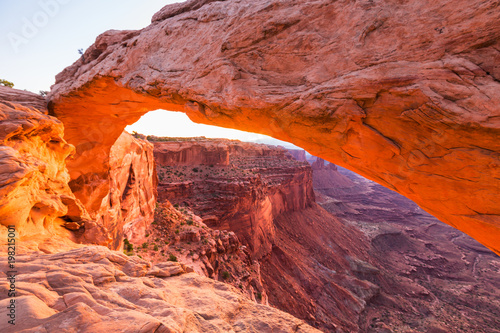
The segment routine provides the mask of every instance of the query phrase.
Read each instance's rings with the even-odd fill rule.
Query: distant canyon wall
[[[253,254],[257,259],[270,252],[275,236],[274,218],[285,212],[301,210],[311,206],[314,201],[311,169],[308,164],[296,162],[285,149],[228,140],[207,140],[202,142],[198,141],[186,142],[154,142],[155,152],[160,180],[158,190],[159,200],[169,200],[174,203],[188,204],[199,215],[205,218],[205,222],[211,227],[235,231],[241,240],[251,248]],[[225,156],[224,163],[217,164],[213,158],[213,151],[217,151]],[[171,162],[179,156],[179,147],[182,147],[182,155],[188,157],[177,164]],[[209,160],[215,164],[205,164]],[[170,176],[181,173],[182,176]]]
[[[193,139],[185,141],[154,142],[156,161],[170,161],[166,164],[158,162],[157,167],[159,178],[158,195],[159,201],[168,200],[177,205],[181,211],[187,207],[202,217],[203,221],[212,228],[233,231],[241,242],[248,248],[251,258],[260,268],[262,279],[262,296],[267,295],[271,305],[292,314],[325,331],[337,331],[355,332],[358,328],[357,322],[367,303],[378,294],[378,286],[357,277],[351,266],[353,261],[367,265],[367,241],[359,231],[342,223],[315,203],[313,184],[313,168],[321,174],[320,181],[328,180],[330,185],[337,179],[345,180],[332,163],[325,167],[323,160],[319,160],[312,167],[305,161],[305,155],[303,151],[295,156],[304,156],[299,162],[284,148],[219,139]],[[227,152],[228,164],[212,165],[203,164],[215,149]],[[182,147],[182,156],[189,156],[189,164],[183,159],[177,165],[171,162],[179,155],[179,147]]]

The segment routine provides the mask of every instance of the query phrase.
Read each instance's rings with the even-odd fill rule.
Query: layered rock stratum
[[[316,204],[313,186],[313,168],[320,168],[319,162],[312,168],[307,162],[295,160],[285,148],[230,140],[197,138],[154,138],[155,154],[159,179],[159,201],[170,200],[182,211],[191,210],[198,214],[210,227],[226,232],[233,231],[245,248],[238,252],[247,254],[254,267],[244,261],[239,270],[234,264],[236,255],[212,260],[210,267],[202,260],[203,256],[188,256],[189,262],[213,272],[215,267],[226,266],[231,276],[221,280],[243,288],[253,299],[263,301],[293,315],[326,332],[358,332],[358,321],[368,301],[378,294],[379,287],[356,276],[356,272],[351,269],[351,260],[369,266],[366,246],[361,233],[351,226],[342,225],[340,221]],[[224,156],[223,163],[206,165],[207,160],[213,160],[215,150]],[[181,246],[188,252],[200,239]],[[221,244],[216,250],[223,254],[228,246]],[[170,251],[161,244],[160,251]],[[250,276],[250,271],[257,271],[257,276]],[[321,167],[328,171],[336,166]],[[212,251],[202,250],[207,254]]]
[[[362,233],[370,261],[376,266],[371,268],[352,262],[355,275],[380,287],[379,293],[369,300],[359,318],[358,325],[361,332],[384,332],[390,329],[394,332],[500,332],[500,276],[500,258],[470,237],[442,223],[422,210],[414,203],[398,194],[345,169],[325,164],[320,158],[313,169],[314,183],[322,186],[315,187],[319,204],[338,218],[343,225],[351,226]],[[336,186],[332,181],[340,180]]]
[[[65,125],[65,139],[76,147],[76,157],[68,166],[72,178],[85,185],[91,183],[92,175],[109,172],[109,150],[127,124],[133,123],[146,112],[159,108],[186,112],[193,121],[267,134],[299,145],[315,155],[355,171],[410,198],[431,214],[477,239],[498,254],[500,229],[498,200],[500,184],[499,168],[500,34],[498,2],[494,0],[388,1],[252,1],[218,1],[193,0],[167,6],[155,15],[150,26],[138,31],[107,31],[71,66],[58,75],[50,95],[50,113],[57,116]]]
[[[74,152],[74,147],[65,141],[62,122],[47,114],[46,99],[35,94],[0,86],[0,228],[3,243],[7,238],[7,228],[12,225],[24,247],[49,251],[54,248],[72,247],[79,237],[65,227],[86,225],[87,229],[99,228],[91,219],[84,207],[74,195],[68,185],[70,178],[64,161]]]
[[[203,218],[209,227],[234,231],[257,259],[269,253],[274,242],[275,233],[274,218],[287,211],[297,211],[311,206],[314,201],[311,169],[307,163],[295,161],[285,149],[258,144],[254,144],[231,140],[193,138],[174,141],[158,141],[154,142],[159,179],[158,191],[160,200],[168,200],[175,204],[187,205]],[[215,151],[222,159],[214,158]]]

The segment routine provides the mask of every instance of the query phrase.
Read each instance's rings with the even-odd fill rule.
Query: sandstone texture
[[[153,153],[153,144],[135,137],[124,131],[111,148],[110,155],[109,188],[109,193],[100,201],[100,207],[96,210],[89,208],[89,212],[95,216],[97,222],[109,230],[112,241],[110,245],[112,249],[120,249],[124,237],[133,240],[137,237],[141,238],[145,231],[153,221],[156,198],[157,177]],[[98,193],[81,194],[76,190],[75,195],[83,198],[99,197]],[[75,190],[74,182],[69,184]]]
[[[0,227],[3,245],[7,239],[7,226],[14,226],[23,247],[50,251],[54,248],[74,247],[77,240],[73,232],[65,228],[72,225],[92,225],[90,218],[82,204],[76,199],[68,185],[70,178],[65,165],[66,158],[74,152],[74,148],[63,139],[63,124],[52,116],[47,115],[46,102],[44,98],[34,94],[5,87],[0,87]]]
[[[253,259],[248,247],[242,244],[237,236],[233,231],[217,230],[207,227],[202,218],[196,215],[188,207],[181,207],[175,208],[169,201],[163,201],[157,205],[154,221],[145,232],[143,242],[125,240],[125,253],[129,255],[136,254],[155,263],[170,261],[177,261],[186,264],[196,273],[231,285],[239,289],[249,299],[260,304],[269,305],[266,291],[262,283],[260,264]]]
[[[287,211],[295,211],[310,207],[314,201],[311,168],[306,162],[298,162],[289,155],[286,149],[258,144],[245,143],[234,140],[205,139],[192,141],[172,142],[155,142],[155,155],[158,167],[159,183],[158,188],[159,200],[168,200],[175,204],[181,204],[190,207],[195,213],[203,218],[208,226],[218,229],[234,231],[245,245],[249,247],[253,257],[258,259],[271,251],[275,233],[274,218]],[[205,165],[205,161],[212,157],[215,149],[225,152],[225,163]],[[189,159],[179,161],[178,165],[162,162],[174,160],[178,156],[179,146]],[[198,150],[201,145],[205,146],[205,150]]]
[[[65,124],[65,139],[76,147],[76,157],[68,166],[72,178],[87,184],[91,174],[109,172],[109,149],[127,124],[133,123],[145,112],[159,108],[186,112],[194,121],[266,134],[299,145],[315,155],[355,171],[410,198],[439,219],[469,234],[498,254],[500,229],[499,187],[500,81],[500,11],[496,0],[385,1],[273,0],[217,1],[193,0],[184,3],[167,6],[154,16],[151,25],[139,31],[108,31],[101,35],[79,60],[59,74],[50,94],[50,111]]]
[[[45,98],[34,94],[0,86],[1,129],[0,146],[2,150],[1,188],[0,221],[3,226],[14,225],[23,245],[36,249],[38,247],[50,252],[63,250],[63,246],[75,247],[77,243],[105,245],[116,249],[121,248],[124,232],[131,240],[136,232],[143,232],[153,220],[157,184],[152,144],[136,138],[125,132],[115,141],[110,152],[108,173],[93,173],[83,187],[79,179],[71,179],[65,164],[75,155],[75,147],[65,141],[63,124],[53,116],[48,115]]]
[[[159,187],[159,200],[168,206],[170,199],[181,212],[193,211],[202,218],[190,217],[177,228],[179,237],[167,236],[168,244],[164,245],[162,235],[169,235],[168,227],[148,235],[158,246],[158,258],[165,252],[167,257],[173,253],[182,261],[201,268],[202,273],[238,287],[255,301],[274,306],[293,315],[326,332],[358,332],[358,321],[368,301],[378,294],[379,287],[356,277],[356,272],[351,269],[351,258],[370,267],[367,248],[368,240],[355,228],[343,225],[334,217],[315,203],[312,169],[307,162],[296,161],[285,148],[229,140],[192,138],[186,139],[164,138],[155,142],[155,155],[158,161],[172,161],[178,154],[180,145],[185,156],[189,156],[190,165],[183,160],[165,165],[158,163]],[[202,165],[214,149],[224,148],[227,152],[227,163],[220,165]],[[219,233],[231,232],[234,236],[213,236],[196,226],[206,224]],[[321,166],[319,160],[313,167],[325,171],[336,170],[335,165]],[[348,178],[339,174],[335,179],[344,179],[352,184]],[[168,210],[165,216],[176,216]],[[239,242],[229,242],[236,236]],[[141,256],[144,250],[137,249]]]
[[[91,246],[52,255],[35,253],[17,256],[16,297],[16,332],[22,332],[171,332],[320,332],[302,321],[271,307],[256,304],[242,295],[236,288],[201,276],[195,273],[186,273],[186,267],[179,263],[165,262],[154,265],[136,256],[128,257],[121,253],[112,251],[105,247]],[[7,284],[5,274],[8,270],[6,256],[2,255],[0,261],[2,280],[0,298],[0,315],[5,318],[8,311]],[[11,326],[3,319],[0,324],[1,332],[11,331]]]

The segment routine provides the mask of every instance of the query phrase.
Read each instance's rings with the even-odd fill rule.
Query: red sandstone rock
[[[358,278],[350,264],[351,257],[368,265],[364,260],[372,260],[367,255],[366,239],[358,230],[342,223],[336,218],[314,203],[312,206],[302,210],[285,212],[274,219],[276,231],[275,243],[270,254],[261,261],[263,284],[267,291],[270,304],[308,322],[325,332],[359,332],[358,321],[367,303],[378,294],[379,287],[363,278]]]
[[[88,183],[84,183],[82,178],[74,179],[69,183],[76,197],[80,199],[88,210],[95,221],[95,225],[103,229],[95,233],[105,235],[108,239],[106,245],[113,249],[119,249],[122,245],[123,238],[142,240],[145,230],[153,220],[154,209],[156,200],[156,185],[157,181],[153,153],[153,146],[146,141],[134,137],[126,132],[123,132],[110,149],[109,173],[89,174],[87,178]],[[81,241],[89,244],[88,240]]]
[[[133,137],[125,131],[112,147],[110,154],[110,191],[103,201],[99,213],[104,219],[99,221],[110,230],[113,230],[113,237],[114,243],[112,247],[116,249],[120,248],[124,236],[130,240],[142,240],[145,231],[153,220],[156,200],[156,194],[157,178],[152,146],[149,142]]]
[[[313,162],[311,166],[313,171],[313,185],[314,189],[324,189],[326,188],[334,190],[338,187],[352,187],[355,185],[350,179],[338,172],[336,165],[332,163],[325,165],[325,161],[321,158],[317,158],[316,162]]]
[[[84,207],[73,195],[68,185],[69,177],[65,163],[66,158],[74,152],[74,148],[63,139],[63,124],[55,118],[47,115],[44,98],[34,94],[0,86],[0,217],[2,244],[7,241],[7,226],[15,226],[20,247],[30,247],[52,251],[56,248],[61,249],[75,246],[75,233],[63,227],[68,224],[73,231],[90,222],[90,218]],[[103,239],[98,237],[93,240],[99,244]]]
[[[234,231],[216,230],[209,228],[203,223],[202,219],[194,214],[186,207],[175,208],[169,201],[158,203],[154,221],[145,232],[144,242],[135,240],[124,242],[124,250],[127,255],[136,254],[157,264],[167,264],[166,260],[181,262],[187,271],[193,271],[197,273],[226,283],[238,288],[250,299],[264,305],[268,305],[267,294],[262,283],[259,263],[253,260],[246,246],[242,246]]]
[[[204,221],[214,228],[234,231],[243,244],[248,246],[250,260],[258,259],[252,267],[258,274],[248,279],[248,259],[242,260],[241,269],[235,269],[234,259],[219,260],[220,255],[226,253],[231,243],[223,237],[206,241],[209,245],[200,255],[203,274],[212,277],[218,277],[223,281],[242,286],[253,300],[270,304],[327,331],[341,330],[352,332],[357,330],[357,322],[368,300],[377,294],[379,287],[355,277],[355,269],[351,268],[351,261],[359,264],[355,267],[373,267],[359,258],[368,260],[361,232],[344,225],[313,202],[311,167],[307,163],[292,160],[285,149],[268,147],[262,145],[215,139],[199,140],[191,142],[196,155],[191,151],[187,142],[182,142],[183,149],[194,164],[186,165],[182,160],[177,167],[170,162],[165,166],[158,163],[158,172],[160,176],[159,198],[167,198],[180,205],[180,210],[190,209],[204,216]],[[207,158],[202,154],[211,154],[210,146],[225,147],[229,151],[228,160],[230,167],[199,165]],[[155,155],[159,160],[171,161],[170,154],[176,156],[179,142],[155,143]],[[193,236],[197,234],[183,226],[176,246],[181,246],[183,252],[192,251],[196,243],[186,245],[179,241],[197,242]],[[335,165],[326,166],[317,162],[313,167],[319,172],[323,171],[330,176],[329,181],[348,179],[338,173]],[[190,183],[190,191],[181,193],[178,186]],[[227,266],[225,279],[221,265]],[[198,150],[200,145],[206,148],[202,151]],[[188,262],[193,257],[187,256]],[[169,234],[163,231],[158,234]]]
[[[199,140],[190,142],[154,142],[160,182],[158,187],[159,199],[179,204],[188,204],[198,215],[208,217],[204,220],[213,228],[235,231],[243,243],[249,247],[255,259],[270,253],[275,235],[273,219],[283,212],[300,210],[310,206],[314,201],[311,170],[308,164],[294,161],[285,149],[258,144],[245,143],[233,140]],[[204,165],[215,149],[225,152],[225,164]],[[180,145],[184,156],[190,156],[187,160],[178,160],[178,166],[173,162],[178,155]]]
[[[299,149],[288,149],[288,151],[293,157],[294,158],[299,161],[307,161],[306,154],[305,150]]]
[[[324,194],[322,206],[334,214],[344,225],[354,227],[364,234],[364,244],[369,253],[369,259],[373,267],[354,258],[350,259],[351,272],[356,277],[379,286],[379,295],[367,301],[358,321],[360,332],[377,332],[382,329],[396,331],[403,327],[411,327],[414,332],[442,332],[453,333],[490,331],[500,333],[499,317],[495,314],[500,313],[500,279],[498,273],[500,258],[468,236],[440,222],[400,195],[347,170],[338,168],[343,175],[349,177],[355,185],[350,187],[337,186],[317,188],[316,191]]]
[[[207,144],[203,141],[171,141],[169,142],[155,142],[155,159],[158,164],[163,166],[172,165],[229,165],[229,151],[227,145],[221,144]]]
[[[50,95],[52,113],[58,116],[65,125],[66,140],[77,147],[76,159],[68,165],[72,179],[81,178],[83,186],[91,183],[91,174],[108,172],[109,149],[126,125],[134,122],[147,111],[160,108],[185,112],[195,121],[267,134],[294,143],[327,160],[349,168],[406,196],[443,221],[467,233],[499,254],[499,145],[500,65],[499,56],[500,14],[497,1],[461,0],[384,2],[376,1],[217,1],[197,0],[165,7],[155,16],[151,25],[141,31],[109,31],[101,35],[77,62],[60,73]]]
[[[81,332],[174,332],[224,332],[228,331],[261,332],[320,332],[302,321],[274,308],[255,304],[246,298],[234,287],[186,271],[179,263],[163,263],[154,265],[135,256],[129,257],[104,247],[89,246],[84,248],[50,255],[35,253],[17,256],[17,265],[22,266],[17,275],[16,322],[15,330],[58,332],[71,330]],[[0,274],[3,280],[0,284],[0,315],[5,319],[10,301],[7,297],[8,284],[4,280],[7,269],[7,258],[3,252],[0,258]],[[7,320],[1,320],[0,331],[5,332],[13,331]]]
[[[89,179],[93,181],[81,187],[80,179],[71,181],[66,168],[66,159],[76,151],[63,138],[63,124],[54,117],[47,115],[44,98],[34,94],[3,87],[0,87],[1,128],[2,172],[4,184],[0,186],[3,199],[0,205],[0,220],[4,226],[15,225],[24,246],[41,246],[47,251],[62,250],[63,246],[76,246],[73,242],[104,245],[120,249],[124,233],[131,239],[138,234],[142,235],[152,221],[156,195],[156,178],[152,144],[136,139],[127,133],[122,134],[113,146],[110,153],[110,174],[93,174]],[[62,239],[61,244],[56,244],[58,238]]]

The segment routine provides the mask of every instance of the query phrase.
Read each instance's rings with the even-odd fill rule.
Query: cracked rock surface
[[[320,332],[293,316],[267,306],[259,305],[249,300],[231,286],[201,276],[195,273],[186,273],[189,269],[177,262],[163,262],[152,267],[150,263],[135,256],[129,257],[101,246],[90,246],[65,252],[50,254],[32,253],[28,255],[18,255],[15,265],[18,272],[16,278],[16,332],[204,332]],[[7,296],[8,285],[4,274],[8,271],[6,256],[2,255],[0,261],[2,275],[0,308],[0,315],[5,318],[10,300]],[[11,327],[4,319],[0,324],[0,331],[7,332]]]

